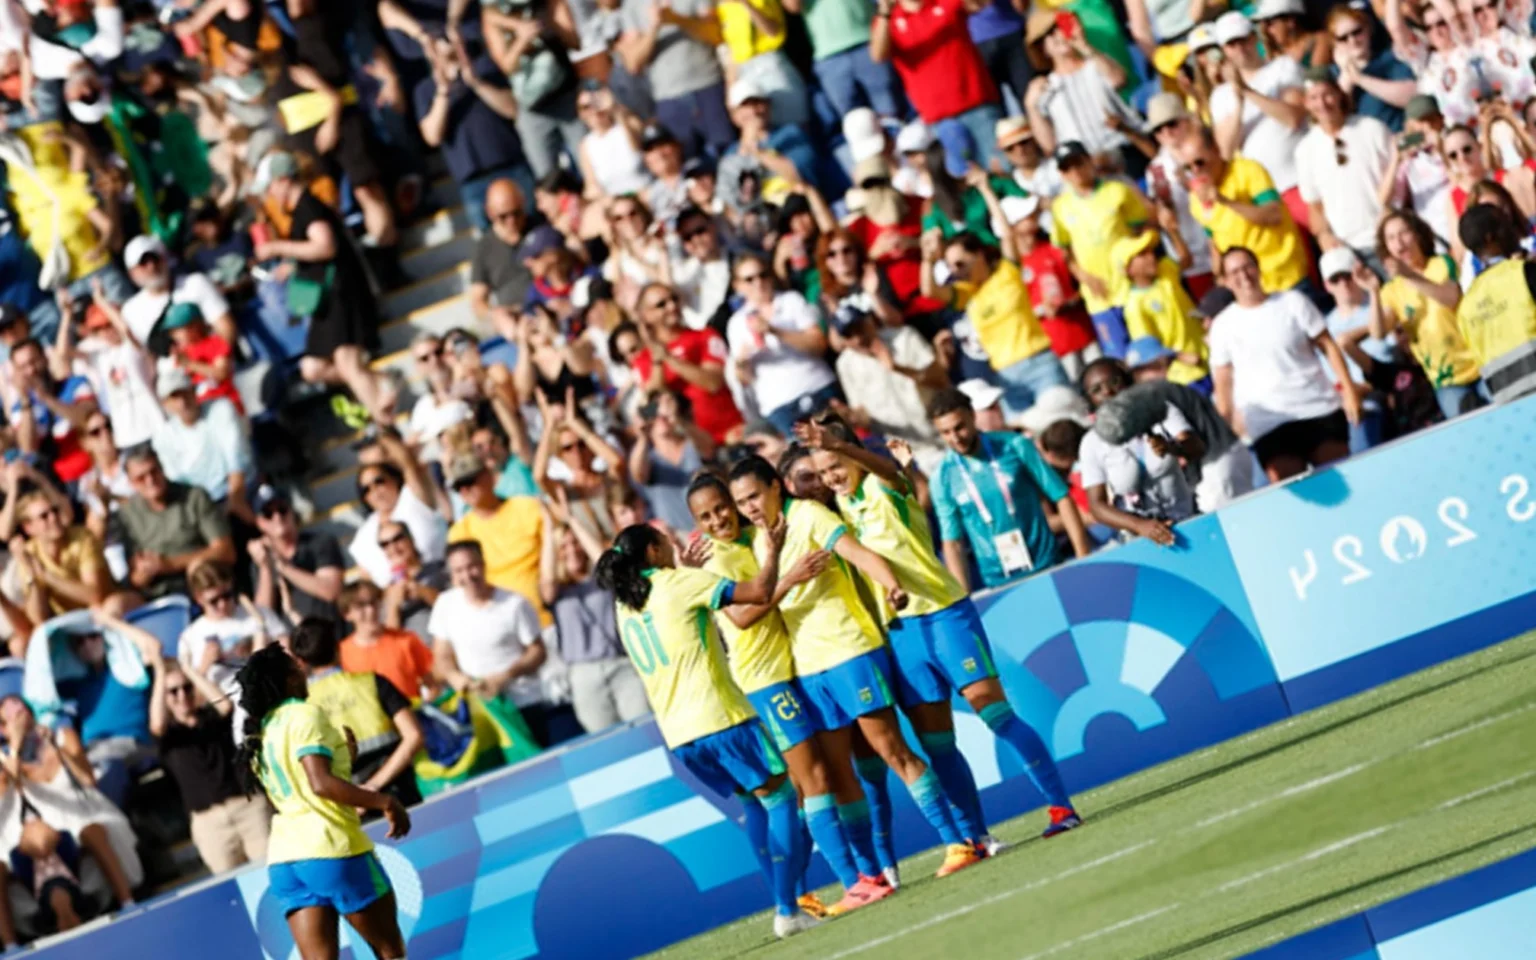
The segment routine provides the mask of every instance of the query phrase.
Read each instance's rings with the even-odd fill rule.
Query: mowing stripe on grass
[[[873,939],[830,956],[826,960],[837,960],[871,950],[919,931],[978,910],[1014,896],[1047,886],[1053,883],[1129,856],[1156,843],[1154,838],[1122,849],[1113,853],[1076,865],[1047,878],[1042,878],[1012,889],[995,894],[957,909],[945,912],[887,935]]]
[[[1498,791],[1528,779],[1536,775],[1536,771],[1529,771],[1459,796],[1446,801],[1438,806],[1436,810],[1445,810]]]
[[[1536,708],[1536,702],[1498,714],[1446,733],[1423,741],[1413,748],[1419,750],[1426,749],[1522,714]]]
[[[1372,760],[1359,763],[1288,788],[1274,794],[1201,820],[1193,826],[1197,829],[1202,829],[1231,818],[1245,814],[1274,801],[1285,799],[1322,787],[1359,772],[1375,764],[1379,760]]]
[[[1398,824],[1393,824],[1366,831],[1316,849],[1298,858],[1247,875],[1228,882],[1218,887],[1217,892],[1226,892],[1303,864],[1343,850],[1392,830]]]
[[[1116,932],[1165,914],[1179,908],[1181,904],[1176,903],[1146,912],[1111,925],[1094,932],[1071,939],[1046,950],[1028,955],[1021,960],[1038,960]]]

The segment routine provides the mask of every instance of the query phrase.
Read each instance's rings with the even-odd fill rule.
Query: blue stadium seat
[[[153,634],[160,640],[166,656],[172,659],[177,657],[180,635],[192,620],[192,605],[189,599],[183,596],[169,596],[153,602],[130,612],[125,619],[130,623]]]
[[[12,657],[0,658],[0,699],[13,695],[22,697],[22,687],[24,668],[23,661]]]
[[[517,345],[500,336],[494,336],[480,342],[479,349],[483,366],[488,366],[499,363],[505,365],[509,370],[515,367],[517,358]]]

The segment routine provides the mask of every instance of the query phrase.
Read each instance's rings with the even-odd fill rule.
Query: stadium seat
[[[24,668],[23,661],[13,657],[0,658],[0,699],[13,695],[21,697]]]
[[[167,659],[176,659],[180,635],[192,620],[192,604],[187,597],[178,595],[163,598],[132,611],[124,619],[154,635],[160,640]]]

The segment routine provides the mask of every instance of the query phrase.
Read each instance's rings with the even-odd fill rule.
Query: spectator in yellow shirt
[[[1186,385],[1201,383],[1209,390],[1206,344],[1202,325],[1196,315],[1196,306],[1182,283],[1182,270],[1190,258],[1188,249],[1176,230],[1166,233],[1179,257],[1178,263],[1161,254],[1159,231],[1150,231],[1117,242],[1112,255],[1126,273],[1128,287],[1123,311],[1127,333],[1132,343],[1150,337],[1170,351],[1167,380]],[[1177,225],[1171,209],[1163,207],[1173,221]]]
[[[483,555],[487,581],[492,585],[518,594],[528,601],[539,615],[542,626],[553,622],[541,599],[538,585],[545,518],[539,500],[529,497],[515,497],[504,500],[495,494],[496,476],[471,452],[453,457],[447,472],[448,486],[468,504],[468,511],[448,530],[448,543],[473,540],[479,542]]]

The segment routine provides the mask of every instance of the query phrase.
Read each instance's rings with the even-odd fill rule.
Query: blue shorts
[[[686,768],[710,790],[725,796],[757,790],[773,778],[786,772],[783,761],[759,722],[751,720],[673,748],[673,752]]]
[[[271,864],[268,869],[270,890],[283,907],[285,916],[299,910],[312,907],[332,907],[341,915],[356,913],[392,892],[391,884],[374,852],[370,852],[346,858],[318,858]]]
[[[757,712],[778,750],[783,752],[811,738],[818,731],[806,707],[806,698],[798,682],[793,679],[785,682],[774,683],[745,695]]]
[[[818,730],[836,730],[848,726],[859,717],[895,705],[889,679],[891,671],[888,650],[883,647],[863,654],[822,672],[801,676],[798,681],[805,694],[805,704]]]
[[[917,617],[895,619],[887,629],[896,666],[894,680],[902,706],[950,701],[952,694],[978,681],[997,677],[988,640],[978,611],[971,599],[965,599],[945,609]]]

